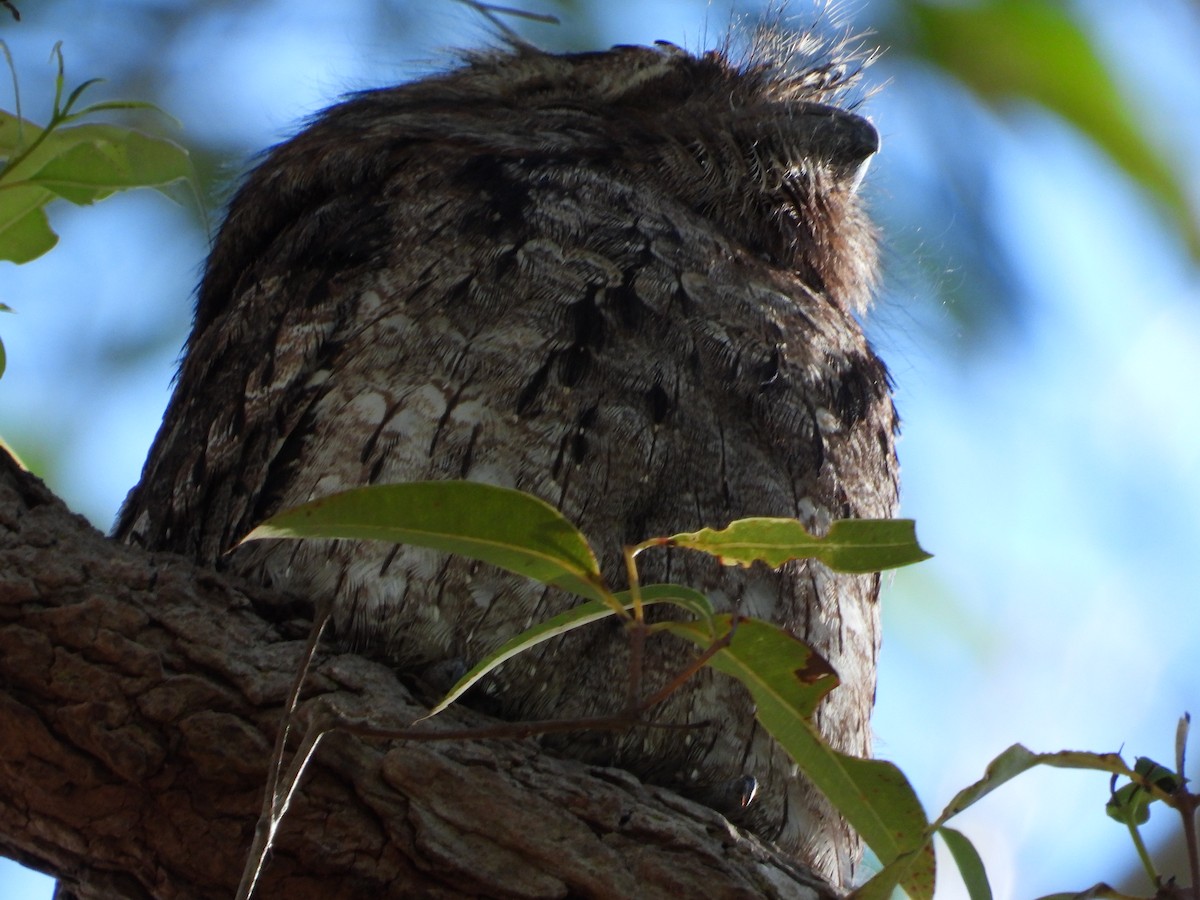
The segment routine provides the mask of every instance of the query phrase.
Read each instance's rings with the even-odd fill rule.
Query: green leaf
[[[867,882],[851,894],[851,900],[892,900],[898,887],[912,900],[933,900],[936,874],[935,857],[931,841],[926,840],[920,847],[902,854],[878,872]]]
[[[484,562],[591,599],[604,600],[610,595],[604,587],[595,555],[583,535],[552,506],[533,496],[515,490],[467,481],[435,481],[363,487],[328,496],[277,514],[253,530],[243,541],[271,538],[334,538],[390,541],[441,550]]]
[[[945,838],[970,890],[986,888],[986,879],[972,883],[975,852],[973,847],[968,848],[965,836],[946,837],[947,833],[959,834],[944,827],[944,823],[1011,779],[1038,765],[1062,768],[1103,771],[1140,779],[1140,775],[1129,768],[1118,754],[1071,751],[1037,754],[1016,743],[1009,747],[989,763],[983,778],[959,792],[926,832],[925,847],[931,851],[927,836],[939,831]],[[892,888],[899,885],[912,897],[932,897],[931,893],[914,894],[910,884],[924,892],[927,883],[932,892],[932,879],[927,882],[925,869],[914,872],[913,866],[920,857],[915,848],[888,860],[860,828],[862,835],[885,863],[884,869],[853,895],[856,900],[886,900]],[[1166,797],[1156,782],[1147,782],[1142,788],[1162,799]],[[1077,896],[1115,897],[1119,895],[1085,893]],[[1101,884],[1092,890],[1112,890]],[[978,874],[983,876],[981,860],[978,866]]]
[[[1150,805],[1159,799],[1145,789],[1143,783],[1131,782],[1112,792],[1109,800],[1106,804],[1106,814],[1111,818],[1123,824],[1135,826],[1145,824],[1150,817]],[[1145,757],[1140,757],[1135,760],[1134,770],[1144,781],[1152,784],[1167,794],[1172,794],[1177,791],[1180,783],[1179,777],[1172,771]]]
[[[739,619],[734,627],[731,615],[723,614],[711,619],[720,637],[735,627],[730,645],[717,653],[712,662],[713,667],[741,681],[756,699],[762,694],[769,710],[786,710],[785,728],[812,716],[818,702],[839,684],[835,670],[806,644],[778,626],[758,619]],[[676,622],[667,625],[665,629],[706,649],[713,643],[713,635],[706,632],[699,622]]]
[[[1048,108],[1091,138],[1117,165],[1163,203],[1182,228],[1194,255],[1200,255],[1200,229],[1183,183],[1158,150],[1149,144],[1092,42],[1063,5],[1032,0],[993,0],[965,5],[925,2],[911,3],[912,18],[919,30],[918,47],[928,58],[961,80],[981,98],[992,103],[1026,97]]]
[[[983,778],[958,793],[935,822],[927,830],[926,835],[940,832],[958,866],[972,898],[990,898],[991,894],[982,862],[974,848],[964,835],[943,825],[947,820],[969,807],[1004,783],[1038,765],[1074,769],[1104,771],[1133,778],[1141,784],[1141,789],[1157,799],[1168,799],[1165,788],[1177,783],[1174,774],[1148,760],[1141,773],[1131,770],[1118,754],[1071,751],[1037,754],[1016,743],[990,762]],[[909,884],[914,874],[913,865],[920,853],[932,849],[926,840],[925,847],[902,854],[889,861],[871,844],[886,865],[875,877],[852,895],[855,900],[887,900],[895,886],[901,886],[912,897],[932,897],[932,883],[921,871],[917,888],[931,893],[914,894]],[[1058,894],[1041,900],[1085,900],[1089,898],[1110,898],[1114,900],[1133,900],[1102,883],[1081,893]]]
[[[77,205],[87,205],[120,190],[138,187],[160,187],[190,177],[191,169],[187,151],[168,140],[152,137],[131,129],[108,125],[90,124],[56,130],[42,146],[55,154],[28,179]]]
[[[976,849],[968,838],[957,830],[942,825],[937,831],[945,842],[958,868],[971,900],[992,900],[992,893],[983,862]]]
[[[932,853],[921,855],[928,822],[916,796],[900,769],[885,761],[859,759],[832,750],[809,720],[817,704],[838,682],[829,664],[800,641],[776,625],[752,619],[738,620],[729,646],[718,651],[709,662],[712,667],[739,680],[749,690],[755,702],[758,721],[776,738],[805,774],[856,829],[884,864],[914,850],[920,857],[904,887],[913,887],[915,897],[931,896],[934,870]],[[666,629],[704,648],[711,646],[710,636],[700,623],[671,623]],[[713,617],[723,634],[733,625],[729,615]],[[929,894],[920,893],[927,882]]]
[[[1172,794],[1179,790],[1183,782],[1180,776],[1175,772],[1147,757],[1138,757],[1135,761],[1134,770],[1145,782],[1149,782],[1167,794]]]
[[[31,145],[42,132],[41,128],[32,123],[4,110],[0,110],[0,157],[8,161],[22,149]]]
[[[42,206],[53,197],[49,192],[33,189],[22,192],[0,192],[0,259],[22,264],[37,258],[52,249],[58,241],[58,237],[50,227]]]
[[[65,118],[71,114],[75,104],[86,90],[95,85],[103,82],[102,78],[92,78],[81,83],[72,90],[66,101],[59,108],[59,98],[56,98],[56,118],[61,117]],[[61,51],[61,41],[55,47],[55,51],[58,61],[58,76],[57,81],[61,92],[61,88],[64,72],[64,61]]]
[[[658,584],[640,587],[640,596],[644,605],[668,603],[689,612],[707,628],[713,641],[717,639],[714,607],[709,597],[695,589],[679,585],[669,584]],[[632,609],[632,591],[625,590],[614,594],[615,598],[627,609]],[[651,625],[651,629],[657,629],[659,625]],[[666,627],[666,623],[657,623]]]
[[[58,196],[77,204],[90,204],[117,191],[137,187],[154,187],[171,197],[170,185],[195,178],[187,151],[170,141],[150,136],[136,130],[109,124],[90,123],[64,127],[62,118],[54,118],[46,129],[8,112],[0,111],[0,248],[0,258],[21,264],[42,255],[58,243],[43,208]],[[70,117],[74,121],[87,114],[108,109],[149,107],[148,104],[117,102],[95,105]],[[68,102],[72,104],[89,82],[73,91]],[[61,57],[57,83],[61,94]]]
[[[593,599],[534,626],[505,642],[465,673],[443,698],[424,718],[429,718],[442,712],[487,674],[508,660],[522,652],[545,641],[601,619],[616,615],[616,611],[610,603]],[[672,603],[698,615],[705,620],[711,621],[713,613],[711,603],[704,595],[692,589],[676,585],[665,584],[641,587],[641,602],[647,606],[664,603]],[[634,604],[627,590],[614,595],[623,609],[630,610]]]
[[[931,557],[917,544],[914,521],[899,519],[850,519],[834,521],[826,537],[818,538],[810,534],[798,520],[783,518],[749,518],[732,522],[724,531],[705,528],[697,532],[672,535],[664,543],[708,553],[719,558],[722,563],[747,566],[759,560],[775,568],[792,559],[815,558],[836,571],[858,573],[874,572],[918,562]]]
[[[1129,783],[1113,792],[1105,808],[1106,813],[1109,817],[1122,824],[1138,826],[1146,823],[1150,817],[1149,804],[1154,800],[1137,783]]]
[[[1108,753],[1101,754],[1077,751],[1062,751],[1055,753],[1035,754],[1018,743],[1009,747],[989,763],[983,778],[959,792],[951,801],[934,824],[940,826],[953,816],[961,812],[998,787],[1020,774],[1038,765],[1047,765],[1060,768],[1095,770],[1130,776],[1135,775],[1118,754]]]
[[[71,122],[105,111],[129,111],[134,110],[151,112],[164,117],[178,127],[182,126],[179,120],[170,115],[156,105],[145,101],[118,100],[114,101],[103,101],[92,104],[80,110],[72,112],[69,118]]]

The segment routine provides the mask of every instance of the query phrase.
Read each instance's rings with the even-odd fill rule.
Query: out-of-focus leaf
[[[20,264],[33,260],[52,249],[58,240],[43,210],[50,201],[60,197],[78,205],[91,204],[118,191],[139,187],[153,187],[171,196],[171,186],[195,178],[187,151],[173,142],[121,126],[97,123],[64,125],[67,117],[58,118],[47,129],[0,109],[0,258]],[[132,108],[154,108],[146,104],[117,101],[97,104],[68,118],[72,121],[98,111]],[[89,83],[83,84],[72,95],[73,100]]]
[[[992,103],[1024,97],[1043,105],[1085,133],[1139,184],[1164,204],[1176,220],[1194,256],[1200,257],[1200,223],[1191,207],[1185,187],[1162,156],[1144,137],[1091,40],[1062,5],[1034,0],[995,0],[965,5],[913,1],[908,6],[917,29],[916,50],[966,84],[984,100]]]
[[[1150,807],[1158,798],[1149,793],[1140,783],[1131,782],[1112,792],[1106,807],[1106,814],[1111,818],[1123,824],[1135,826],[1145,824],[1150,816]],[[1172,794],[1179,789],[1180,780],[1177,774],[1148,758],[1140,757],[1135,760],[1134,771],[1146,781],[1168,794]]]
[[[60,146],[62,150],[31,176],[31,180],[75,204],[89,204],[118,190],[141,186],[158,187],[189,177],[190,167],[186,151],[171,141],[146,135],[131,129],[107,125],[82,125],[57,130],[46,141],[52,150]]]
[[[0,200],[0,260],[7,260],[19,264],[26,263],[46,253],[56,245],[59,237],[50,227],[42,205],[53,197],[49,192],[34,188],[9,192]]]

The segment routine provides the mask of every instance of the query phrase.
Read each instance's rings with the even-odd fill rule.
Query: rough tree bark
[[[165,554],[146,554],[105,539],[0,450],[0,852],[60,878],[60,894],[86,898],[228,898],[234,893],[258,811],[269,750],[307,630],[296,603]],[[396,744],[335,733],[326,739],[280,832],[258,895],[265,898],[437,897],[592,897],[831,898],[838,895],[715,813],[622,773],[547,756],[532,740]],[[389,669],[360,656],[326,650],[317,661],[304,704],[331,703],[347,714],[394,722],[412,721],[423,709]],[[458,708],[446,720],[457,727],[487,720]]]

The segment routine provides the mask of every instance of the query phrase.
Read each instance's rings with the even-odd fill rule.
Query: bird
[[[116,538],[167,551],[329,604],[338,639],[381,655],[404,673],[474,662],[516,633],[575,604],[579,599],[483,564],[421,548],[368,541],[263,541],[234,547],[251,528],[279,511],[346,489],[375,484],[459,478],[527,491],[554,506],[588,535],[612,584],[623,579],[622,546],[747,516],[791,516],[819,535],[839,518],[887,518],[898,505],[897,414],[888,373],[860,324],[877,283],[877,240],[860,184],[880,138],[853,98],[865,57],[850,40],[803,33],[694,53],[666,42],[557,54],[517,41],[463,54],[451,68],[408,83],[354,94],[326,110],[259,160],[231,201],[205,268],[174,391],[140,479],[117,517]],[[742,685],[706,667],[646,715],[649,721],[696,726],[578,733],[547,738],[549,751],[631,771],[645,780],[702,798],[749,777],[758,789],[738,821],[839,884],[860,874],[861,841],[755,720],[753,702]],[[841,681],[814,713],[818,730],[838,751],[868,756],[879,642],[878,575],[838,574],[811,560],[729,569],[705,555],[669,548],[639,557],[643,580],[682,583],[707,593],[717,609],[772,621],[806,642],[830,663]],[[539,645],[499,668],[476,690],[478,703],[505,719],[578,718],[620,711],[631,653],[625,630],[609,619]],[[688,665],[696,649],[664,635],[646,643],[642,667],[648,693]]]

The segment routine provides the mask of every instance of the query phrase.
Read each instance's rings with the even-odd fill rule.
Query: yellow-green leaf
[[[139,187],[153,187],[170,196],[169,186],[193,176],[187,151],[172,142],[125,127],[97,123],[45,129],[0,110],[0,255],[1,259],[23,264],[51,250],[58,239],[49,224],[43,207],[58,197],[80,204],[90,204],[117,191]]]
[[[874,572],[918,562],[931,556],[917,544],[914,521],[901,519],[850,519],[834,521],[826,537],[814,537],[798,520],[783,518],[748,518],[735,521],[723,530],[704,528],[697,532],[676,534],[667,539],[668,544],[709,553],[727,564],[748,565],[759,560],[775,568],[792,559],[815,558],[837,571],[857,573]]]
[[[32,189],[21,194],[0,191],[0,260],[6,260],[19,264],[28,262],[53,249],[59,238],[50,227],[41,205],[52,197],[48,192]],[[46,198],[40,202],[30,200],[40,195]]]
[[[50,150],[61,149],[30,177],[31,181],[76,204],[88,204],[120,190],[136,187],[161,187],[190,176],[191,170],[187,152],[171,141],[146,135],[136,130],[109,125],[89,124],[56,130],[46,141]]]
[[[19,118],[15,115],[5,110],[0,110],[0,159],[10,160],[23,149],[31,146],[42,131],[40,127],[26,119]]]
[[[1127,766],[1119,754],[1070,751],[1036,754],[1018,743],[1009,747],[989,763],[982,779],[958,792],[947,806],[934,825],[939,826],[1000,786],[1018,775],[1038,765],[1045,765],[1062,768],[1097,770],[1137,778],[1136,774]]]

